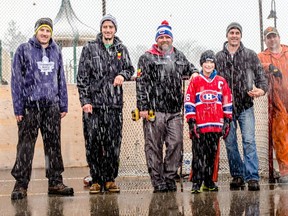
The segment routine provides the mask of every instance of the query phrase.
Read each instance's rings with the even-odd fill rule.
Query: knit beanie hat
[[[164,20],[165,21],[162,21],[161,25],[157,28],[157,32],[156,34],[155,41],[157,41],[159,37],[164,35],[168,36],[173,40],[172,28],[169,25],[168,21]]]
[[[104,15],[101,20],[100,23],[100,33],[101,31],[103,22],[107,21],[107,20],[111,21],[114,25],[117,32],[117,27],[118,29],[116,18],[111,15],[112,14],[106,14],[108,15]]]
[[[201,54],[200,61],[200,65],[202,66],[204,62],[209,61],[211,61],[215,63],[215,68],[216,66],[216,60],[217,62],[215,54],[212,50],[208,50],[206,51]]]
[[[239,23],[235,22],[233,22],[231,23],[227,26],[226,32],[226,36],[227,36],[229,31],[234,28],[238,29],[240,32],[242,36],[242,27]]]
[[[45,27],[49,28],[52,34],[53,32],[53,23],[51,19],[49,18],[40,18],[40,20],[39,18],[35,24],[35,28],[34,26],[35,35],[39,30],[40,28]]]

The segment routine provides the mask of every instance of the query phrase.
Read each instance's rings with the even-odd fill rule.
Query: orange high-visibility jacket
[[[267,49],[262,52],[258,54],[258,56],[270,80],[269,93],[272,100],[272,111],[268,114],[272,116],[272,135],[273,145],[278,163],[281,176],[288,175],[288,46],[284,45],[281,45],[282,49],[281,53],[277,54],[273,54]],[[282,74],[282,80],[278,77],[274,77],[270,71],[269,73],[269,65],[272,64],[280,70]]]

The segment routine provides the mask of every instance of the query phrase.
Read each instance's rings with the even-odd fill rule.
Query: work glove
[[[229,133],[230,129],[230,127],[231,119],[227,118],[224,118],[224,121],[222,129],[222,133],[223,139],[226,139]]]
[[[280,70],[272,64],[270,64],[269,67],[269,72],[273,74],[274,77],[280,77],[278,78],[282,79],[282,74]]]
[[[188,120],[189,130],[189,135],[191,140],[193,137],[194,136],[199,139],[200,137],[199,133],[199,129],[197,128],[196,121],[196,120],[192,118]]]

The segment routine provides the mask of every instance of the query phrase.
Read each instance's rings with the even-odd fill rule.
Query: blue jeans
[[[255,139],[255,123],[254,108],[252,107],[242,112],[241,112],[238,118],[233,117],[233,120],[230,125],[230,131],[228,136],[225,140],[227,154],[229,162],[230,171],[231,177],[243,177],[244,181],[253,180],[259,180],[259,174],[258,172],[259,164],[256,146]],[[243,161],[241,158],[238,147],[236,130],[237,132],[237,121],[238,121],[240,128],[242,136],[243,154]]]

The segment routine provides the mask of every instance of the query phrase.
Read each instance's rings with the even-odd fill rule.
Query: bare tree
[[[184,53],[188,60],[194,64],[196,66],[197,66],[200,58],[201,53],[205,51],[206,49],[205,47],[197,44],[197,41],[190,41],[186,40],[188,41],[184,41],[176,42],[175,41],[174,46]]]
[[[5,32],[3,44],[5,48],[9,52],[11,53],[12,52],[14,53],[19,44],[24,42],[28,40],[27,39],[26,36],[22,34],[19,30],[19,26],[17,26],[15,21],[13,20],[11,20],[8,24],[9,26],[6,33]]]

